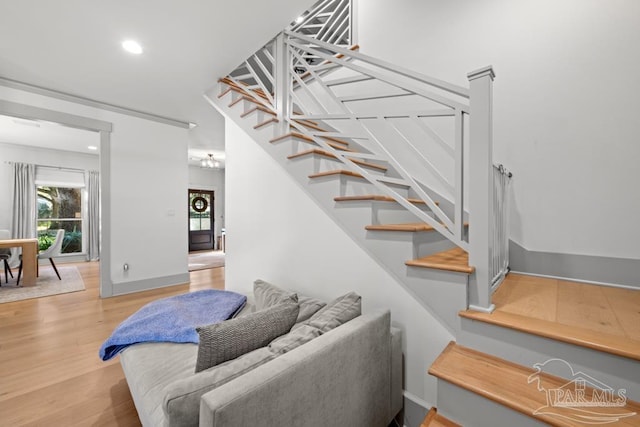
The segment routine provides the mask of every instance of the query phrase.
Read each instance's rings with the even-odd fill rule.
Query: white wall
[[[359,42],[362,52],[453,83],[468,86],[467,72],[492,64],[497,75],[494,85],[494,159],[514,171],[511,238],[528,250],[640,259],[640,228],[636,223],[640,215],[640,198],[638,194],[640,147],[640,106],[636,98],[640,91],[640,56],[636,54],[635,41],[640,40],[640,2],[633,0],[598,1],[594,0],[447,0],[370,0],[359,2]]]
[[[226,147],[226,222],[227,244],[225,279],[226,288],[244,293],[251,292],[254,280],[260,278],[307,295],[329,300],[352,290],[362,295],[363,312],[385,307],[391,310],[393,325],[402,329],[406,361],[406,390],[431,404],[435,404],[435,379],[427,375],[428,367],[452,336],[379,265],[348,236],[263,149],[230,120],[226,120],[226,140],[235,142]]]
[[[207,169],[194,166],[188,168],[189,189],[194,189],[214,191],[214,229],[215,237],[220,236],[221,229],[225,227],[224,212],[225,214],[225,173],[224,169]]]
[[[119,292],[126,292],[156,285],[162,282],[162,278],[185,277],[187,273],[187,212],[185,206],[185,189],[188,185],[187,156],[188,130],[122,114],[116,113],[6,87],[0,87],[0,99],[105,121],[113,124],[109,152],[111,163],[111,210],[102,214],[111,216],[111,279]],[[130,268],[128,272],[123,271],[123,263],[128,263]]]

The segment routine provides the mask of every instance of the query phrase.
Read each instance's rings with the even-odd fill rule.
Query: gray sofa
[[[294,427],[315,426],[384,427],[390,423],[402,408],[402,360],[400,331],[390,327],[390,313],[385,310],[361,315],[285,353],[266,357],[267,347],[258,349],[205,371],[194,373],[198,349],[198,344],[154,343],[135,344],[123,351],[120,356],[121,364],[142,424],[149,427],[174,426],[213,426],[217,427],[262,426]],[[242,313],[253,311],[250,302]]]

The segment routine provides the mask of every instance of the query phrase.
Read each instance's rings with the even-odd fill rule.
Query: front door
[[[214,191],[199,190],[189,189],[189,251],[210,250],[214,248],[214,213],[213,209],[214,195]]]

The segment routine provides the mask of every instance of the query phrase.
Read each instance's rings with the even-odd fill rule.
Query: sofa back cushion
[[[259,280],[254,281],[254,293],[256,310],[261,310],[276,305],[287,302],[298,303],[298,297],[295,292],[287,291],[263,280],[257,279]]]
[[[361,297],[354,292],[350,292],[337,298],[329,303],[318,311],[312,316],[302,323],[319,329],[323,333],[335,328],[361,315]]]
[[[255,305],[257,310],[263,309],[283,302],[292,301],[297,302],[300,308],[296,323],[304,321],[309,318],[327,304],[317,299],[311,297],[299,295],[293,292],[284,289],[266,281],[259,279],[254,282],[254,287]]]

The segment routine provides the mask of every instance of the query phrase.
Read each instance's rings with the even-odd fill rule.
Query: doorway
[[[188,214],[189,222],[188,226],[189,232],[189,251],[211,250],[214,249],[214,192],[205,190],[188,189],[188,200],[189,204],[188,208],[189,216]]]
[[[63,112],[33,106],[5,100],[0,100],[0,114],[21,120],[48,123],[55,123],[65,128],[91,132],[99,135],[99,144],[95,144],[98,149],[100,178],[99,183],[99,204],[102,208],[99,218],[99,236],[98,240],[100,269],[100,297],[108,297],[113,295],[113,284],[110,277],[111,265],[111,217],[110,164],[110,143],[112,127],[112,123],[104,121]],[[71,151],[70,147],[66,146],[62,150]],[[51,135],[46,140],[51,143]]]

